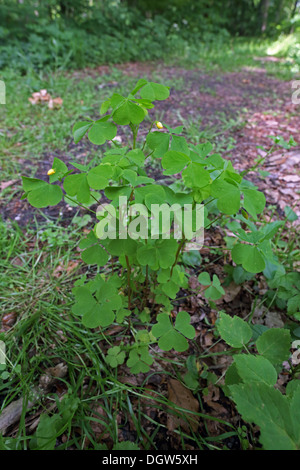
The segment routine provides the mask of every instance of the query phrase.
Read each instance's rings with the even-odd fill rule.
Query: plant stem
[[[131,308],[131,285],[130,280],[131,268],[129,262],[128,256],[126,254],[125,256],[127,268],[127,276],[128,294],[128,310],[132,309]]]

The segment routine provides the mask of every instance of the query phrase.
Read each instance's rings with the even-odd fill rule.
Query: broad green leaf
[[[164,240],[158,240],[156,244],[157,254],[159,264],[161,268],[165,269],[170,267],[174,264],[178,247],[178,242],[174,239],[169,239]]]
[[[299,311],[300,311],[300,293],[296,295],[295,295],[288,299],[287,308],[289,314],[294,314]]]
[[[89,328],[105,327],[111,325],[115,318],[115,314],[109,305],[97,303],[91,310],[83,315],[82,320],[83,325]]]
[[[199,144],[196,146],[196,150],[202,158],[206,157],[212,150],[213,148],[212,144],[210,142],[206,142],[208,143]]]
[[[238,264],[242,264],[243,268],[247,271],[251,273],[257,273],[262,272],[265,268],[265,262],[263,257],[257,247],[250,245],[243,244],[237,243],[233,248],[231,253],[233,261]]]
[[[88,138],[92,143],[96,145],[100,145],[104,144],[107,140],[111,140],[115,138],[117,133],[117,128],[115,124],[114,123],[98,121],[94,123],[90,130],[88,134]]]
[[[194,188],[201,188],[207,186],[210,182],[211,178],[209,172],[204,169],[203,166],[198,163],[190,163],[188,167],[182,172],[182,177],[184,182],[187,187]]]
[[[210,300],[217,300],[221,298],[225,293],[224,289],[220,286],[216,287],[213,285],[212,285],[206,289],[204,293],[205,297]]]
[[[87,180],[90,187],[94,189],[99,190],[106,188],[106,186],[108,186],[109,179],[112,177],[113,173],[113,169],[111,165],[105,164],[100,164],[90,170],[87,176]]]
[[[293,429],[293,435],[295,438],[297,449],[300,449],[300,425],[299,427],[300,419],[300,392],[299,383],[298,386],[295,386],[290,405],[290,412],[292,421]]]
[[[150,369],[149,365],[153,364],[153,359],[150,355],[147,346],[141,346],[136,349],[131,350],[129,354],[129,358],[126,363],[128,367],[130,367],[132,373],[136,374],[141,373],[147,373]]]
[[[167,282],[163,284],[161,288],[162,290],[169,298],[174,299],[175,299],[178,291],[179,291],[180,287],[172,281],[170,280],[167,281]]]
[[[77,200],[81,203],[89,202],[90,196],[90,191],[87,179],[87,175],[85,173],[76,174],[67,176],[64,180],[63,186],[65,191],[66,191],[67,195],[72,196],[77,196]]]
[[[76,302],[73,306],[72,308],[72,312],[76,315],[82,315],[88,312],[96,305],[96,301],[95,299],[88,288],[84,286],[79,286],[81,287],[76,288],[75,295]]]
[[[36,432],[37,445],[39,450],[54,450],[55,447],[59,429],[58,428],[59,423],[61,420],[60,416],[56,414],[50,417],[47,413],[43,413],[40,417],[39,423]]]
[[[157,338],[159,338],[158,345],[162,350],[168,351],[173,348],[177,351],[185,351],[188,347],[188,343],[186,339],[179,332],[175,330],[170,321],[169,315],[165,314],[159,314],[157,317],[157,321],[158,323],[153,326],[151,331],[153,335]]]
[[[147,135],[146,140],[147,144],[150,149],[154,151],[153,153],[153,157],[157,158],[161,158],[165,155],[169,148],[170,137],[169,134],[163,132],[155,131],[157,132],[152,132]]]
[[[262,212],[265,206],[266,200],[264,194],[254,189],[245,189],[243,190],[244,198],[243,207],[249,212],[256,221],[256,214],[258,214]]]
[[[147,80],[143,79],[139,79],[134,88],[131,92],[132,95],[134,95],[143,87],[148,83]]]
[[[217,179],[212,182],[211,189],[211,195],[217,199],[217,206],[220,211],[227,215],[231,215],[237,213],[240,208],[240,192],[239,188],[235,185],[228,182],[224,180]]]
[[[100,114],[105,114],[108,110],[109,109],[111,104],[111,100],[109,99],[107,100],[105,100],[101,105],[100,110]]]
[[[195,337],[195,331],[194,327],[190,324],[191,319],[189,314],[185,311],[181,311],[177,314],[175,322],[175,328],[187,338],[192,339]]]
[[[236,364],[233,362],[228,368],[226,372],[225,381],[225,385],[228,386],[236,384],[242,383],[242,380],[239,375],[238,372]]]
[[[63,198],[63,193],[61,189],[58,185],[53,185],[46,183],[37,189],[30,191],[27,197],[28,201],[33,207],[40,208],[44,208],[44,207],[57,205]]]
[[[177,351],[185,351],[188,347],[188,343],[184,336],[190,339],[194,338],[195,334],[195,330],[190,324],[190,315],[186,312],[178,312],[175,323],[174,327],[172,326],[169,315],[165,314],[158,314],[157,319],[158,323],[154,325],[151,331],[153,335],[157,338],[159,338],[158,345],[162,350],[168,351],[173,348]]]
[[[229,345],[235,348],[240,348],[247,344],[250,340],[252,335],[252,331],[250,326],[242,319],[236,316],[232,317],[223,312],[220,312],[219,320],[217,324],[217,328],[220,335],[223,340]]]
[[[168,98],[170,93],[169,92],[169,87],[152,82],[149,82],[141,89],[140,94],[143,99],[147,99],[151,101],[158,100],[164,100]]]
[[[172,136],[171,149],[171,150],[180,152],[185,154],[189,156],[190,152],[188,145],[185,138],[181,136],[174,136],[176,135]]]
[[[199,274],[198,279],[199,283],[205,286],[209,286],[211,284],[211,280],[210,276],[208,272],[203,272]]]
[[[297,220],[298,219],[298,215],[293,211],[291,207],[287,206],[284,207],[284,212],[286,217],[288,221],[292,222]]]
[[[154,265],[156,264],[158,260],[157,255],[157,251],[155,247],[150,245],[144,245],[137,250],[137,259],[140,265],[142,266],[151,265],[149,266]]]
[[[167,175],[172,175],[181,172],[185,167],[191,160],[190,159],[187,155],[180,152],[178,152],[170,150],[166,153],[162,159],[162,166],[166,171],[163,173]]]
[[[251,382],[246,384],[233,385],[229,387],[232,398],[236,404],[239,412],[242,416],[244,420],[250,423],[254,423],[260,427],[261,434],[259,439],[265,450],[295,450],[300,447],[296,445],[293,436],[293,429],[288,399],[277,390],[263,383],[257,383]],[[297,427],[299,430],[299,422],[297,419]]]
[[[110,240],[110,241],[107,248],[110,254],[114,256],[120,256],[123,254],[130,256],[134,255],[136,253],[138,245],[136,241],[130,238],[126,238],[128,239],[118,239]]]
[[[38,189],[47,185],[47,182],[44,181],[40,179],[35,178],[31,178],[22,176],[22,183],[24,191],[26,192]]]
[[[94,232],[92,231],[90,231],[88,235],[83,239],[80,241],[79,246],[80,249],[85,249],[97,243],[98,241],[98,240]]]
[[[277,328],[271,328],[260,335],[256,342],[256,346],[259,354],[266,358],[274,365],[280,364],[284,361],[288,360],[290,356],[291,338],[289,330],[285,329]]]
[[[129,151],[127,155],[125,156],[131,161],[129,162],[133,163],[139,167],[142,167],[144,164],[145,159],[145,155],[143,151],[140,149],[134,149],[130,151]]]
[[[83,137],[93,124],[93,122],[89,121],[81,121],[83,122],[78,122],[73,126],[73,130],[72,130],[75,143],[77,144]]]
[[[276,370],[269,360],[262,356],[257,356],[249,354],[239,354],[234,356],[234,360],[237,367],[238,373],[241,378],[245,383],[252,382],[264,383],[268,385],[275,385],[277,378],[277,374]]]
[[[113,119],[116,124],[122,125],[126,125],[130,123],[137,124],[141,123],[145,117],[145,113],[142,107],[128,100],[124,100],[124,103],[119,106],[113,113]]]
[[[109,257],[107,253],[102,247],[98,245],[93,245],[95,246],[91,246],[83,251],[81,255],[83,261],[88,264],[96,264],[99,266],[104,266],[107,262]]]
[[[55,174],[51,175],[50,174],[49,180],[51,184],[53,183],[64,176],[68,171],[68,168],[66,164],[58,158],[56,156],[53,161],[52,168],[53,169],[55,170]]]

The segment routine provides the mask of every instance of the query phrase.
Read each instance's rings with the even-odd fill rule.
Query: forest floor
[[[65,431],[56,441],[59,448],[86,448],[101,443],[111,448],[113,443],[130,440],[144,443],[142,447],[159,450],[213,448],[242,449],[241,428],[251,448],[258,430],[242,426],[242,421],[231,401],[223,394],[222,387],[225,372],[232,360],[225,343],[216,338],[213,328],[219,312],[210,307],[202,294],[197,277],[204,267],[211,274],[217,274],[224,283],[225,295],[217,304],[218,309],[245,318],[252,316],[252,323],[270,326],[283,326],[288,320],[284,311],[274,308],[268,309],[260,302],[266,291],[265,279],[259,275],[242,284],[226,283],[224,266],[231,263],[230,257],[223,254],[224,238],[231,233],[226,227],[214,227],[206,231],[204,247],[193,264],[186,267],[189,277],[189,290],[181,291],[173,303],[175,311],[186,310],[197,333],[188,351],[180,354],[155,350],[156,359],[150,373],[133,376],[125,365],[119,367],[117,372],[106,365],[97,366],[95,342],[100,355],[108,348],[107,337],[112,345],[128,340],[125,329],[115,326],[102,333],[90,332],[88,345],[80,326],[70,327],[69,317],[72,298],[70,291],[74,281],[86,273],[91,276],[94,271],[82,264],[76,245],[81,228],[88,229],[93,222],[85,212],[62,202],[57,206],[37,211],[21,198],[21,174],[45,179],[55,156],[66,162],[84,163],[95,157],[100,159],[99,150],[85,138],[75,146],[69,129],[79,116],[96,116],[101,102],[112,92],[121,92],[141,77],[170,86],[170,98],[155,105],[154,118],[173,127],[183,125],[185,138],[194,144],[210,141],[214,146],[214,151],[231,160],[237,171],[247,170],[266,154],[274,143],[270,136],[279,136],[288,141],[292,136],[297,145],[287,149],[277,146],[256,171],[249,172],[246,177],[265,193],[267,202],[266,216],[272,212],[279,218],[284,218],[287,205],[300,217],[300,120],[299,105],[293,104],[291,83],[270,76],[260,61],[256,67],[244,67],[235,72],[207,72],[194,68],[188,69],[156,63],[133,63],[65,73],[53,80],[47,80],[41,85],[63,99],[62,108],[50,110],[45,102],[32,106],[29,101],[34,84],[28,84],[16,94],[22,101],[20,110],[13,109],[7,116],[8,136],[5,143],[0,190],[1,238],[3,257],[0,268],[6,272],[5,280],[0,283],[3,311],[0,320],[1,337],[11,349],[13,367],[10,378],[0,383],[0,403],[4,407],[21,396],[28,396],[30,389],[52,367],[62,363],[68,367],[64,378],[55,382],[50,392],[61,397],[68,392],[79,395],[83,402],[75,413],[71,433]],[[57,409],[54,400],[45,396],[22,419],[22,423],[15,423],[6,430],[6,436],[21,436],[24,441],[35,432],[42,411]],[[186,361],[191,354],[197,358],[199,370],[199,388],[195,394],[182,385],[186,370]],[[163,178],[156,165],[148,170],[157,179]],[[181,408],[189,410],[193,419],[183,419]],[[119,140],[126,144],[128,136],[120,132]],[[283,373],[277,385],[283,387],[286,380]],[[140,132],[140,139],[146,134],[147,122]],[[110,385],[110,394],[105,387],[105,379]]]

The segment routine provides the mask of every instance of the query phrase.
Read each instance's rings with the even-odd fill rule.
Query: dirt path
[[[261,146],[268,150],[273,142],[268,136],[279,135],[287,140],[292,136],[296,142],[300,143],[300,120],[299,105],[293,105],[291,100],[292,92],[291,84],[268,76],[263,69],[245,69],[240,72],[210,75],[197,70],[189,70],[152,63],[148,64],[130,63],[117,66],[126,76],[145,77],[157,81],[162,80],[172,85],[169,99],[163,102],[158,102],[155,109],[158,117],[172,127],[183,124],[187,127],[187,138],[193,142],[209,140],[215,145],[215,149],[231,160],[236,168],[242,170],[250,167],[258,156],[264,156],[264,151],[256,147]],[[261,190],[266,192],[268,204],[277,204],[281,210],[287,205],[296,204],[296,212],[300,214],[299,194],[300,182],[300,144],[290,150],[279,150],[269,157],[261,169],[270,172],[269,176],[260,178],[255,174],[248,175]],[[94,147],[85,139],[76,145],[72,141],[66,142],[65,149],[43,154],[38,165],[37,177],[43,178],[55,155],[68,163],[73,158],[79,161]],[[0,210],[4,219],[13,219],[23,226],[32,220],[32,209],[25,201],[21,201],[16,197]],[[107,65],[94,69],[87,69],[72,73],[72,77],[79,80],[101,74],[106,74],[111,70]],[[44,209],[44,214],[56,218],[64,203],[57,207]],[[117,91],[119,83],[109,81],[105,86]],[[74,214],[74,210],[71,209],[64,214],[68,221]],[[147,124],[141,130],[140,135],[146,134]],[[119,133],[123,140],[127,138],[120,129]]]

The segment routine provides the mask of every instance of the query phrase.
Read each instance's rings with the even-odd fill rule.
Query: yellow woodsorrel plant
[[[148,345],[157,342],[162,350],[184,351],[188,349],[188,339],[195,338],[195,331],[190,322],[190,315],[184,311],[174,314],[172,303],[180,289],[188,287],[186,272],[181,262],[183,251],[193,237],[193,231],[184,230],[179,238],[175,236],[175,212],[170,214],[168,237],[160,221],[153,232],[152,205],[163,205],[166,210],[174,205],[178,208],[189,207],[193,218],[200,204],[204,229],[224,217],[233,217],[244,224],[235,229],[236,241],[232,249],[232,260],[250,273],[258,273],[264,270],[268,260],[273,260],[271,239],[278,228],[277,223],[256,227],[257,215],[263,211],[266,197],[234,169],[231,162],[212,152],[213,146],[209,143],[190,145],[182,134],[183,126],[173,129],[164,123],[148,119],[155,102],[169,99],[169,87],[140,79],[127,97],[113,92],[110,99],[102,103],[100,112],[102,116],[98,121],[90,119],[76,123],[73,128],[74,139],[77,144],[85,135],[94,145],[102,145],[111,140],[113,146],[105,152],[101,163],[95,166],[91,163],[86,166],[73,163],[71,170],[59,158],[54,158],[52,168],[48,171],[49,183],[39,179],[23,177],[23,187],[29,203],[36,208],[56,205],[65,197],[66,201],[72,201],[83,207],[93,198],[99,205],[94,229],[80,241],[79,246],[82,250],[82,260],[88,264],[99,266],[99,272],[93,279],[77,281],[73,290],[75,302],[72,310],[75,316],[81,317],[83,325],[87,328],[108,327],[114,323],[122,323],[130,327],[134,340],[131,345],[121,344],[108,349],[107,362],[114,368],[126,360],[133,373],[148,372],[153,360]],[[147,175],[145,163],[152,159],[160,162],[166,176],[181,175],[172,185],[160,184]],[[206,286],[205,295],[210,303],[221,297],[224,291],[217,276],[210,277],[205,271],[199,275],[199,282]],[[114,141],[119,126],[129,126],[132,133],[132,147],[120,146]],[[143,142],[138,141],[139,127],[146,118],[149,122],[149,130]],[[121,203],[125,199],[129,209],[134,206],[135,210],[124,215]],[[145,329],[136,331],[134,326],[136,320],[144,323]],[[103,193],[109,203],[100,205]],[[128,230],[134,225],[135,230]]]

